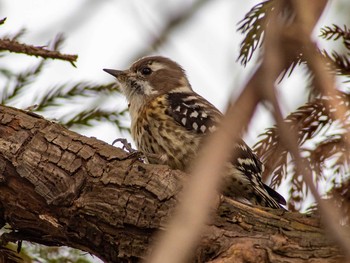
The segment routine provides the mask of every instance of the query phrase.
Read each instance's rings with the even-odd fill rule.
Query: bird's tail
[[[282,206],[287,204],[286,203],[285,199],[281,195],[271,188],[265,184],[263,182],[263,188],[258,187],[254,188],[256,194],[254,198],[256,202],[256,204],[267,207],[275,208],[279,208],[286,209]]]

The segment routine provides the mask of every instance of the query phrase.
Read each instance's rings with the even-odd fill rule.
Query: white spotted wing
[[[222,114],[211,104],[203,98],[198,95],[194,93],[185,93],[175,92],[173,93],[169,93],[168,96],[169,108],[167,112],[174,120],[180,124],[188,130],[194,132],[201,134],[205,134],[209,132],[213,132],[216,128],[216,126]]]

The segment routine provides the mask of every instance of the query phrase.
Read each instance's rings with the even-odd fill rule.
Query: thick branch
[[[122,150],[95,139],[82,136],[32,113],[6,107],[0,105],[0,222],[3,226],[6,221],[16,231],[2,236],[4,241],[27,240],[48,245],[65,245],[81,249],[96,255],[107,262],[120,262],[135,261],[146,255],[148,247],[155,231],[161,229],[165,222],[169,218],[186,175],[178,171],[173,171],[165,166],[143,164]],[[268,212],[225,199],[213,213],[211,221],[203,234],[201,245],[196,252],[195,260],[199,262],[232,260],[229,262],[299,262],[309,259],[319,260],[318,262],[340,262],[341,256],[337,248],[324,234],[318,218],[308,217],[298,214],[275,210]]]

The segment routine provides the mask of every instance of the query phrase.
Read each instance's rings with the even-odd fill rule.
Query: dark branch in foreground
[[[13,242],[23,240],[48,245],[70,246],[92,253],[107,262],[138,262],[149,253],[149,246],[155,240],[154,232],[163,230],[166,223],[173,215],[173,211],[187,174],[172,170],[165,166],[144,164],[123,151],[96,139],[82,136],[31,113],[0,105],[0,227],[8,223],[13,231],[1,236],[0,243]],[[245,205],[229,199],[223,199],[216,209],[211,211],[211,218],[203,230],[198,248],[193,253],[193,261],[198,262],[279,262],[293,263],[305,261],[330,262],[342,262],[342,255],[338,248],[324,231],[319,218],[278,210],[266,210]]]

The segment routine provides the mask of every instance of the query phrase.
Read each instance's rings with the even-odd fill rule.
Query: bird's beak
[[[102,70],[110,74],[118,79],[119,76],[125,73],[124,71],[111,69],[104,69]]]

